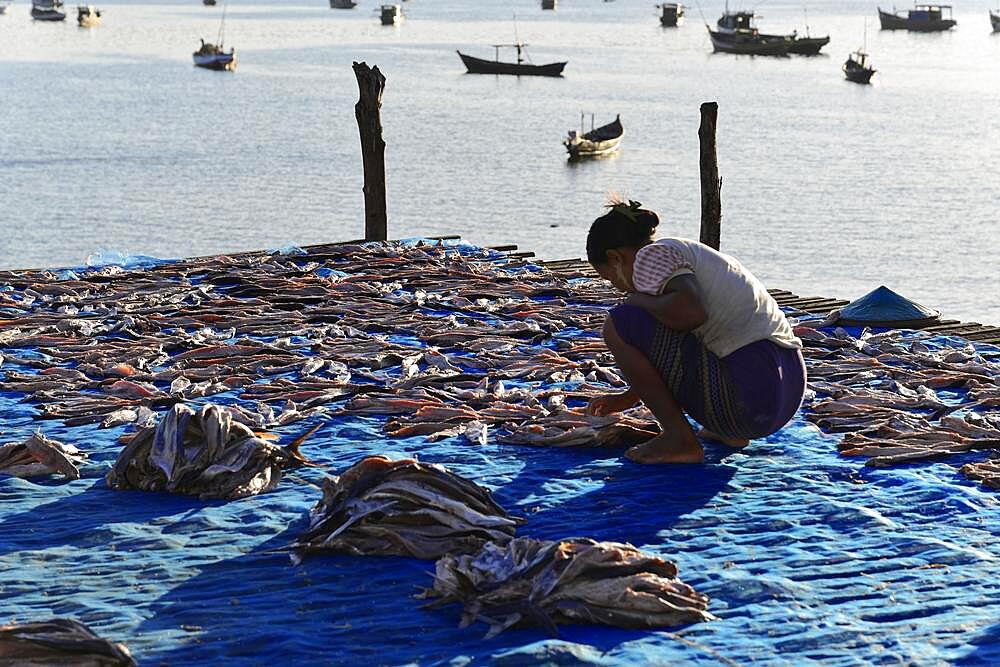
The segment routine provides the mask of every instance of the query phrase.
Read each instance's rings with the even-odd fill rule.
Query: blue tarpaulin
[[[709,609],[720,620],[661,632],[631,631],[591,626],[564,626],[555,640],[538,629],[513,629],[487,641],[483,624],[459,629],[459,608],[424,609],[414,595],[431,583],[433,563],[406,558],[311,555],[294,567],[284,549],[306,526],[305,513],[320,498],[321,469],[288,472],[275,492],[225,503],[152,493],[109,491],[102,480],[121,447],[114,441],[124,430],[34,421],[35,410],[14,394],[0,394],[0,443],[23,439],[41,425],[46,435],[75,444],[92,456],[79,481],[0,479],[0,619],[26,621],[62,616],[79,620],[107,638],[126,643],[141,664],[452,664],[665,664],[800,663],[811,658],[831,665],[960,663],[989,665],[1000,663],[1000,496],[960,477],[954,465],[976,457],[874,470],[836,454],[836,437],[821,434],[799,416],[784,430],[739,452],[709,445],[707,463],[700,466],[639,466],[622,459],[620,450],[550,449],[490,444],[481,447],[456,438],[428,444],[423,437],[392,439],[383,434],[384,417],[346,416],[332,417],[302,446],[303,453],[335,474],[370,454],[410,456],[441,464],[493,490],[500,505],[528,520],[517,534],[551,540],[575,535],[628,542],[677,562],[681,578],[711,598]],[[275,429],[286,442],[317,421]]]

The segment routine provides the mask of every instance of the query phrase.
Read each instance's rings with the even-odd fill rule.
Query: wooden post
[[[385,143],[383,139],[380,115],[381,102],[385,84],[385,77],[376,66],[369,68],[365,62],[354,62],[353,67],[359,87],[359,100],[355,107],[356,120],[358,124],[363,158],[365,213],[365,240],[383,241],[388,239],[387,230],[385,167],[384,157]]]
[[[721,179],[719,175],[716,148],[716,127],[718,107],[717,102],[707,102],[700,105],[701,121],[699,129],[701,190],[701,219],[700,242],[717,250],[720,248],[721,220]]]

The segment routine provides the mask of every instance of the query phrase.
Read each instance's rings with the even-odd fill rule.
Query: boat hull
[[[567,62],[561,62],[542,65],[535,65],[520,63],[510,63],[480,59],[458,52],[460,57],[468,72],[474,74],[491,74],[560,77]]]
[[[51,9],[37,9],[33,8],[31,11],[32,18],[37,21],[64,21],[66,18],[66,14],[57,10]]]
[[[850,67],[846,64],[843,68],[845,76],[849,81],[860,84],[869,84],[872,77],[876,71],[874,68]]]
[[[904,30],[922,32],[936,32],[949,30],[957,25],[957,21],[950,19],[916,19],[909,16],[905,17],[878,9],[881,29],[886,30]]]
[[[787,56],[792,43],[790,39],[782,37],[755,37],[739,33],[726,33],[709,30],[710,37],[712,42],[714,51],[718,52],[742,55],[771,56],[778,57]]]
[[[829,36],[815,38],[809,37],[794,37],[788,52],[792,54],[805,55],[818,55],[823,46],[827,45],[830,40]]]
[[[231,71],[235,70],[237,61],[234,52],[229,53],[215,54],[193,54],[194,66],[217,71]]]

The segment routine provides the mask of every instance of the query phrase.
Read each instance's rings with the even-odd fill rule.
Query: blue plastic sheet
[[[423,609],[413,595],[431,583],[432,563],[397,557],[310,556],[296,568],[283,550],[304,528],[306,511],[317,501],[322,470],[308,469],[287,473],[276,492],[234,502],[206,502],[186,497],[106,490],[103,477],[121,448],[113,441],[125,428],[65,427],[58,422],[33,420],[34,408],[0,393],[0,442],[22,439],[40,425],[47,435],[76,444],[92,454],[78,481],[0,479],[0,618],[27,621],[62,616],[81,620],[106,637],[126,642],[142,664],[233,664],[536,664],[742,663],[795,664],[811,659],[832,665],[961,663],[990,665],[1000,661],[1000,583],[1000,497],[958,476],[954,461],[873,470],[836,454],[836,438],[818,433],[799,416],[784,430],[739,452],[711,446],[705,466],[647,468],[624,461],[619,450],[564,450],[495,445],[475,446],[455,438],[431,444],[418,437],[391,440],[383,434],[384,417],[333,417],[302,447],[306,456],[336,472],[371,454],[414,457],[446,466],[492,489],[501,505],[529,520],[518,534],[551,540],[574,535],[629,542],[677,562],[683,579],[711,597],[710,611],[721,620],[658,633],[585,626],[562,627],[556,640],[535,629],[510,630],[486,642],[482,624],[459,630],[458,608]],[[310,421],[277,429],[286,442],[316,422]]]

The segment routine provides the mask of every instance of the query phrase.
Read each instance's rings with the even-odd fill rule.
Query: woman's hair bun
[[[628,200],[613,194],[606,205],[607,212],[595,220],[588,234],[587,245],[587,255],[591,264],[600,264],[606,261],[607,250],[621,247],[638,248],[652,240],[654,231],[659,223],[659,215],[653,211],[642,208],[640,201]]]
[[[634,200],[628,200],[618,197],[612,197],[606,206],[613,215],[621,222],[631,223],[637,226],[647,236],[651,235],[659,223],[659,216],[653,211],[642,208],[641,202]]]

